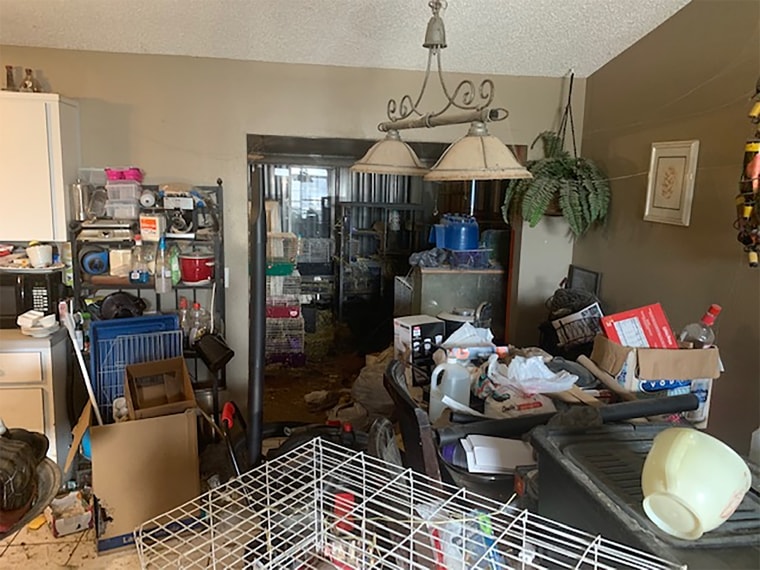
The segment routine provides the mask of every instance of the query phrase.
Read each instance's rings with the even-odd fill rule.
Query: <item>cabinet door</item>
[[[0,389],[0,417],[9,428],[17,427],[45,434],[43,399],[43,390],[39,388],[20,388],[18,389]]]
[[[0,241],[53,240],[53,208],[51,190],[51,158],[50,150],[48,106],[45,101],[13,96],[0,99],[0,124],[2,128],[0,139],[0,200],[2,204],[3,220],[0,226]]]

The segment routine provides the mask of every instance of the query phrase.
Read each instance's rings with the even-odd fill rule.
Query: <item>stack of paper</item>
[[[460,440],[466,454],[469,472],[476,473],[511,473],[518,465],[529,465],[534,463],[532,447],[528,443],[518,440],[479,435],[469,435],[465,438]]]

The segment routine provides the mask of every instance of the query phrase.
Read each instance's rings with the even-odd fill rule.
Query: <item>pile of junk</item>
[[[553,519],[697,568],[750,567],[760,559],[760,490],[758,465],[703,431],[706,415],[704,398],[689,390],[649,393],[629,391],[605,358],[606,338],[593,339],[575,359],[552,355],[538,347],[497,346],[488,328],[479,328],[477,322],[461,322],[450,332],[435,318],[422,315],[396,319],[394,345],[381,353],[369,355],[351,390],[327,412],[331,439],[437,480]],[[666,483],[695,468],[703,475],[703,483],[686,482],[695,494],[710,481],[721,489],[709,491],[722,510],[714,519],[699,511],[717,507],[692,507]],[[333,400],[324,391],[306,395],[307,402],[316,406]],[[667,466],[667,477],[658,471],[668,456],[681,454],[681,464]],[[307,430],[299,435],[298,442],[310,437]],[[412,332],[405,341],[404,322]],[[687,450],[708,449],[700,456]]]

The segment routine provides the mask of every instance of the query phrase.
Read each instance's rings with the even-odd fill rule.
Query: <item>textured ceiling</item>
[[[425,51],[421,46],[430,12],[425,0],[0,0],[0,44],[148,54],[166,54],[278,62],[403,69],[424,69]],[[588,76],[685,6],[691,0],[450,0],[444,15],[449,46],[442,54],[445,70],[478,73],[558,77],[573,69],[578,76]]]

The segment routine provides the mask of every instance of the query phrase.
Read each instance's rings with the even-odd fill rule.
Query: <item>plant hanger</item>
[[[506,184],[505,200],[502,210],[505,221],[509,222],[510,217],[518,215],[532,227],[536,226],[543,216],[555,211],[565,218],[573,235],[579,237],[606,218],[610,199],[609,183],[605,175],[593,161],[578,156],[573,114],[571,103],[575,73],[571,73],[566,104],[557,131],[547,131],[540,133],[532,143],[531,149],[539,139],[543,143],[544,158],[528,161],[526,168],[534,175],[532,179],[509,180]],[[572,141],[572,154],[564,148],[568,125]]]

